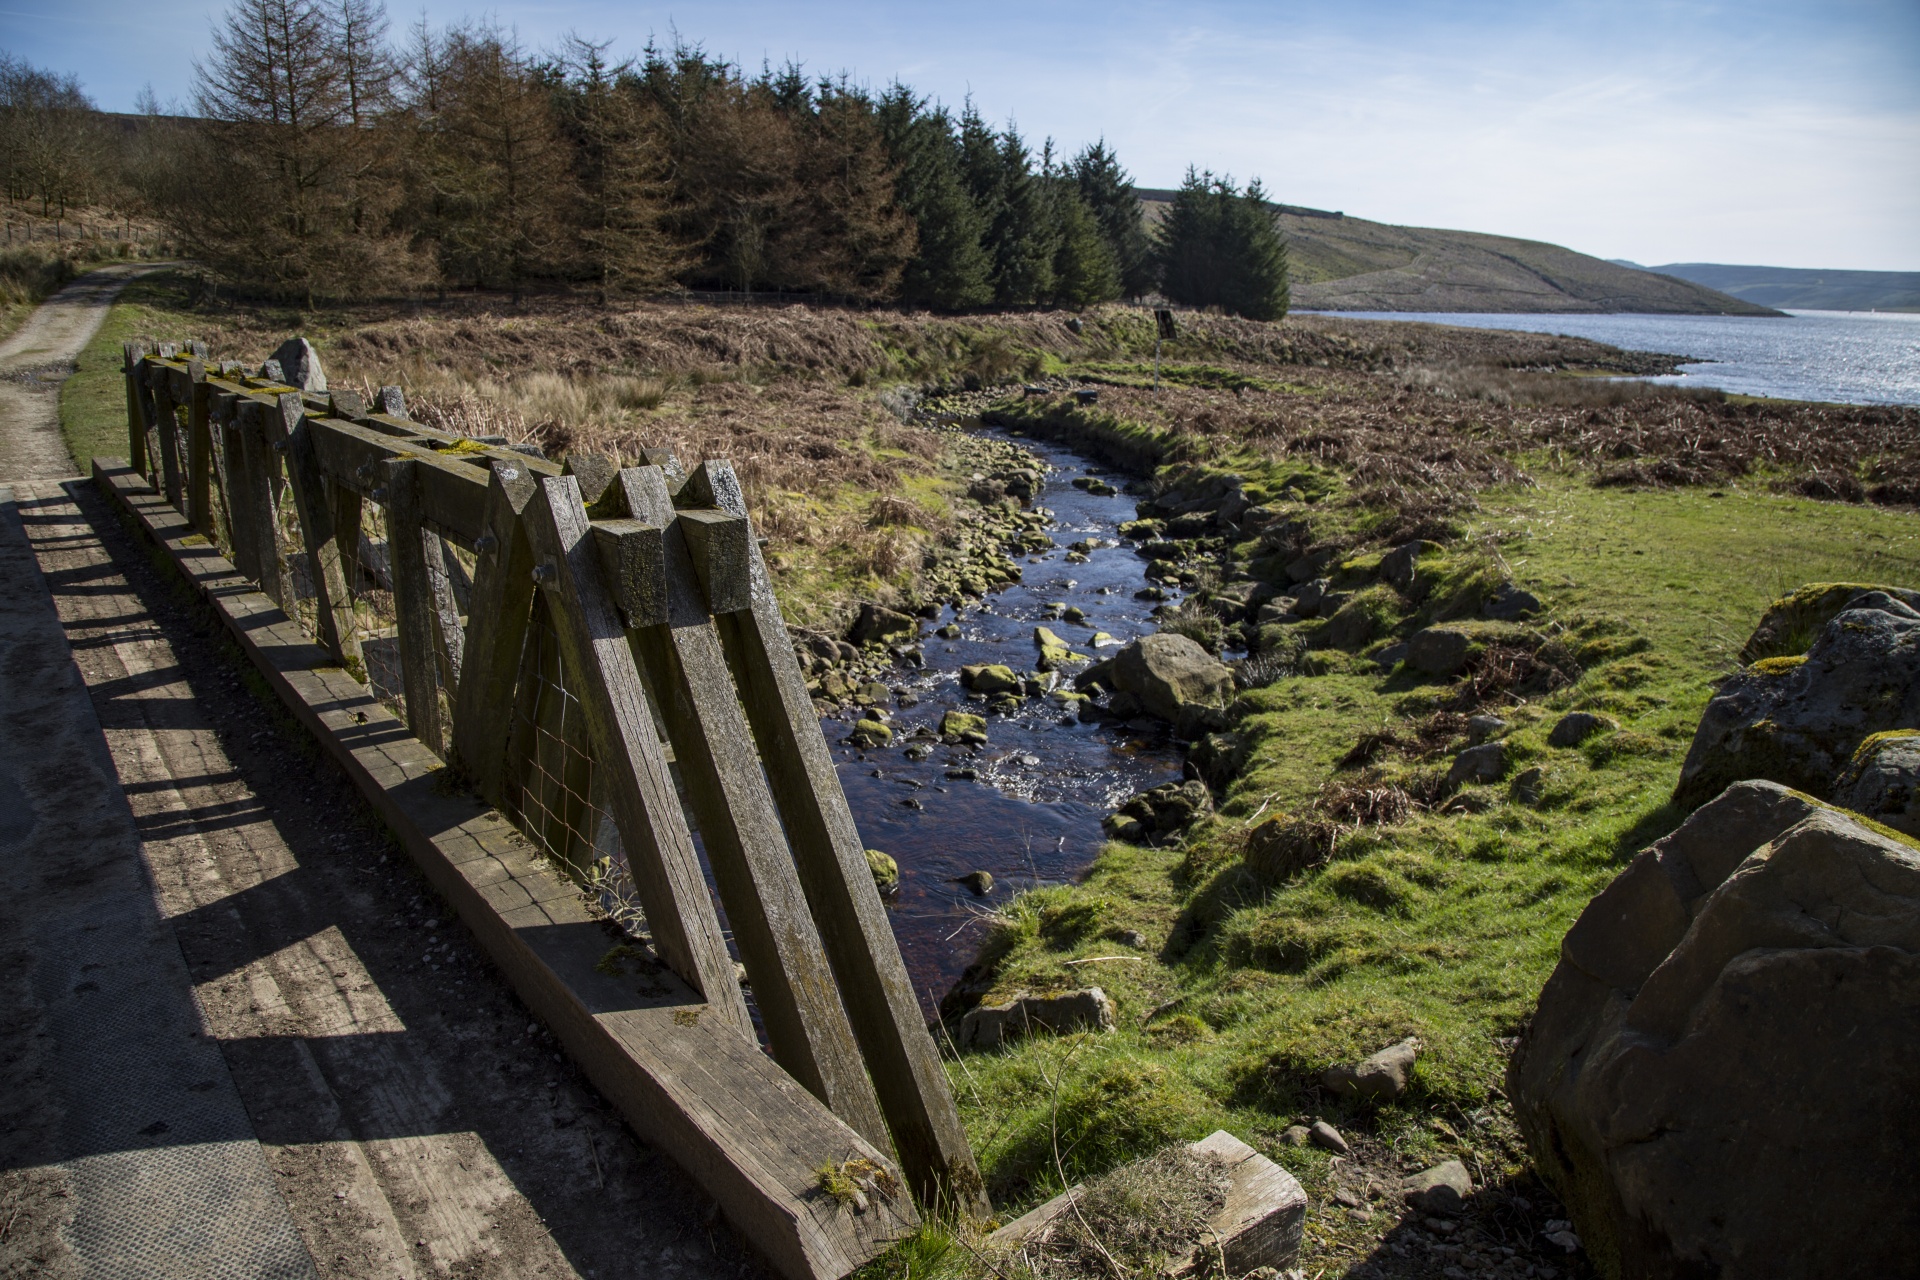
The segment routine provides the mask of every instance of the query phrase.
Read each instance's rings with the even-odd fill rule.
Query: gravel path
[[[15,333],[0,343],[0,481],[59,479],[79,474],[59,433],[58,386],[72,370],[74,360],[98,330],[117,295],[133,277],[155,268],[153,263],[116,264],[78,278],[36,309]]]

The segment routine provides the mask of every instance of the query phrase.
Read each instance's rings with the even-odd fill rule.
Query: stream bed
[[[1155,630],[1153,599],[1137,599],[1148,563],[1117,537],[1117,525],[1135,517],[1135,499],[1123,494],[1100,496],[1072,486],[1075,476],[1096,476],[1118,487],[1124,478],[1068,450],[1022,436],[1017,442],[1051,468],[1032,505],[1051,511],[1051,550],[1017,555],[1024,578],[956,612],[951,606],[921,625],[925,667],[893,672],[892,744],[863,750],[846,744],[851,715],[821,723],[864,844],[888,853],[900,864],[900,887],[886,902],[911,978],[929,1014],[977,953],[991,911],[1025,889],[1073,880],[1089,866],[1103,845],[1102,818],[1136,792],[1179,778],[1184,757],[1168,726],[1156,719],[1081,723],[1074,709],[1043,696],[1027,698],[1012,715],[994,715],[959,683],[961,666],[991,662],[1029,673],[1038,661],[1034,629],[1044,625],[1089,659],[1111,656],[1118,645]],[[951,708],[988,716],[988,746],[964,747],[912,736],[921,725],[933,729]],[[958,881],[976,870],[990,873],[994,887],[980,895]],[[1081,564],[1068,561],[1072,543],[1100,541]],[[1084,611],[1084,622],[1060,621],[1060,605]],[[1091,640],[1102,631],[1117,643],[1095,650]],[[957,623],[957,638],[935,633]],[[916,760],[908,748],[932,749]]]

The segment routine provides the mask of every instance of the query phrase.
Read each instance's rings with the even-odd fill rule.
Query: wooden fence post
[[[128,439],[129,468],[144,477],[149,471],[149,464],[145,415],[141,405],[139,381],[142,375],[141,363],[145,355],[145,344],[136,340],[123,343]]]
[[[476,546],[477,565],[471,592],[465,654],[454,704],[452,753],[486,798],[500,808],[508,808],[502,776],[513,715],[515,686],[529,629],[535,590],[532,550],[521,517],[536,488],[527,468],[496,461],[491,468],[482,535]]]
[[[750,723],[784,822],[799,874],[909,1181],[922,1203],[980,1215],[991,1210],[940,1060],[864,857],[864,851],[801,674],[757,543],[750,543],[750,607],[720,616],[720,626]],[[684,506],[709,506],[744,517],[747,506],[730,464],[708,461],[691,473],[677,500]]]
[[[272,449],[265,430],[266,407],[255,400],[243,399],[239,406],[239,441],[243,472],[236,487],[236,506],[245,509],[244,521],[261,590],[290,613],[291,602],[281,570],[278,537],[278,518],[274,480],[278,467],[278,456]]]
[[[225,477],[224,493],[226,502],[231,558],[237,570],[245,577],[256,582],[262,581],[259,552],[259,540],[252,523],[254,511],[248,479],[249,475],[242,410],[244,400],[237,395],[226,399],[226,413],[219,421]]]
[[[194,528],[211,540],[215,538],[216,528],[212,502],[212,445],[209,418],[209,398],[211,389],[206,380],[206,366],[200,358],[189,361],[190,392],[188,430],[187,513]]]
[[[751,1038],[751,1024],[668,770],[622,619],[602,580],[580,486],[574,476],[542,477],[524,516],[540,581],[548,590],[554,627],[588,722],[597,767],[606,770],[606,789],[656,949],[667,965],[701,992],[716,1016]]]
[[[180,466],[179,427],[170,386],[170,369],[164,365],[150,365],[148,389],[156,420],[164,492],[169,504],[184,514],[184,489]]]
[[[316,599],[316,628],[321,645],[342,665],[359,656],[352,601],[341,566],[320,463],[300,395],[286,392],[277,398],[278,420],[276,436],[285,443],[285,457]]]
[[[660,551],[661,582],[627,609],[631,640],[667,727],[688,799],[777,1061],[861,1135],[884,1152],[892,1146],[798,876],[695,569],[659,467],[622,470],[619,478],[632,519],[594,527],[603,561],[623,559],[612,543],[630,537]],[[744,587],[749,572],[743,542],[734,571]],[[623,534],[609,531],[614,523],[633,526]]]
[[[387,540],[408,730],[437,754],[445,750],[436,669],[432,588],[428,579],[418,494],[417,461],[401,458],[384,462]]]

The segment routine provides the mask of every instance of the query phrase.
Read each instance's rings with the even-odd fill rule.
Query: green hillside
[[[1624,312],[1683,314],[1775,315],[1773,309],[1690,281],[1618,265],[1552,244],[1470,232],[1382,224],[1331,212],[1276,205],[1276,216],[1288,242],[1293,275],[1292,304],[1298,310],[1366,311],[1575,313]],[[1150,221],[1166,208],[1172,192],[1144,189],[1139,191]]]

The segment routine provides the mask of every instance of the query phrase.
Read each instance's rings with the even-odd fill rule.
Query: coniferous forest
[[[1150,228],[1121,159],[1100,139],[1069,155],[988,120],[971,101],[956,111],[896,81],[877,93],[844,77],[809,77],[797,63],[751,73],[692,44],[650,45],[634,60],[613,57],[610,43],[573,36],[553,50],[531,50],[498,26],[477,22],[394,31],[378,0],[238,0],[216,24],[188,105],[168,112],[153,102],[142,119],[100,117],[79,85],[9,60],[0,74],[0,179],[14,199],[136,208],[162,223],[181,248],[233,287],[297,299],[335,299],[449,288],[584,290],[601,297],[687,290],[796,294],[942,310],[1071,307],[1152,295],[1263,319],[1285,314],[1286,254],[1260,189],[1192,170],[1162,225]]]

